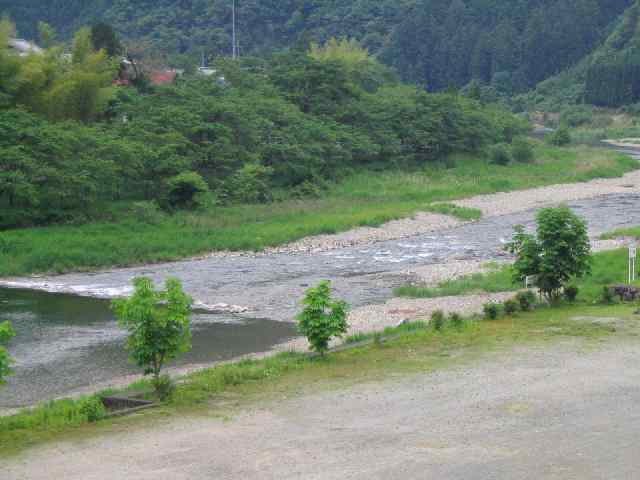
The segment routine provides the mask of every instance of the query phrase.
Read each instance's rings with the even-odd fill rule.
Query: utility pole
[[[232,3],[232,59],[236,60],[238,56],[237,42],[236,29],[236,0],[233,0]]]

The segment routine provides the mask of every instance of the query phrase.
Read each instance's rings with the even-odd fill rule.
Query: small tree
[[[167,200],[170,207],[180,209],[193,210],[206,206],[208,197],[210,194],[208,183],[196,172],[185,172],[170,178],[167,182]]]
[[[513,241],[508,245],[508,249],[517,256],[514,268],[516,281],[522,281],[528,276],[537,276],[537,283],[543,295],[550,301],[556,301],[560,296],[563,288],[570,280],[590,274],[591,270],[591,248],[585,223],[567,207],[542,209],[538,214],[537,219],[538,226],[536,236],[525,234],[523,226],[516,226]]]
[[[347,315],[348,305],[343,301],[334,301],[331,297],[330,281],[323,281],[315,288],[311,288],[306,291],[304,302],[305,308],[298,317],[298,326],[300,333],[306,336],[313,350],[324,355],[328,349],[330,340],[334,337],[340,337],[348,331]]]
[[[120,325],[129,331],[127,345],[132,361],[144,369],[144,375],[153,375],[154,386],[159,394],[162,384],[160,373],[165,363],[176,358],[179,354],[189,351],[191,347],[190,315],[192,300],[183,290],[178,279],[167,279],[164,291],[157,291],[149,278],[136,278],[134,282],[135,290],[132,298],[113,301],[113,307]]]
[[[570,144],[572,140],[570,132],[568,128],[563,125],[558,128],[555,132],[553,132],[549,138],[549,142],[553,145],[558,146],[565,146]]]
[[[4,345],[6,345],[11,338],[15,336],[14,330],[9,322],[4,322],[0,324],[0,385],[5,383],[5,378],[12,373],[10,366],[12,361]]]

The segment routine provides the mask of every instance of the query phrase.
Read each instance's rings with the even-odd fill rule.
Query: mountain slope
[[[466,85],[473,77],[493,86],[501,93],[506,94],[522,91],[578,62],[606,38],[608,25],[632,4],[631,0],[287,0],[237,0],[240,50],[244,55],[257,54],[290,48],[300,42],[323,41],[333,36],[347,36],[356,38],[388,64],[396,67],[404,79],[437,90]],[[231,0],[25,0],[19,3],[12,0],[0,0],[0,9],[15,19],[23,35],[35,37],[39,20],[48,21],[65,36],[82,24],[98,19],[111,23],[134,47],[169,55],[170,62],[177,64],[185,61],[185,54],[193,63],[204,51],[211,56],[228,55],[231,49]]]

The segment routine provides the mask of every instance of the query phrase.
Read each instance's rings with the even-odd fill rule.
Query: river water
[[[225,303],[246,306],[250,311],[242,315],[194,315],[194,350],[181,361],[183,365],[204,363],[268,349],[273,345],[292,337],[294,333],[292,322],[304,290],[324,279],[331,280],[337,294],[355,307],[383,301],[391,297],[392,289],[406,281],[404,272],[414,267],[464,259],[492,260],[504,257],[503,245],[510,237],[515,223],[533,229],[535,210],[521,213],[489,218],[442,232],[383,242],[365,247],[352,247],[315,254],[219,257],[128,269],[67,275],[22,284],[41,288],[44,281],[50,290],[81,292],[85,294],[108,296],[127,291],[134,277],[145,275],[160,283],[168,276],[179,277],[190,295],[204,304]],[[106,300],[23,290],[0,290],[0,317],[12,321],[18,334],[9,348],[16,360],[15,375],[10,378],[8,387],[0,390],[0,407],[13,407],[63,394],[72,390],[136,372],[127,362],[123,348],[124,334],[115,324]],[[572,209],[588,221],[590,234],[595,235],[606,231],[640,224],[640,193],[628,193],[569,203]]]

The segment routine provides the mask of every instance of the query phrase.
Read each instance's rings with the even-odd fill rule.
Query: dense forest
[[[353,37],[386,65],[395,67],[405,81],[423,85],[433,91],[466,85],[473,77],[494,87],[499,94],[507,95],[526,90],[580,61],[606,38],[612,26],[633,0],[352,0],[285,0],[273,1],[237,0],[240,50],[245,56],[294,48],[298,43],[323,42],[332,37]],[[169,61],[178,67],[199,60],[202,51],[213,57],[228,55],[231,50],[231,0],[26,0],[19,2],[2,0],[0,9],[17,20],[19,29],[26,35],[36,39],[38,21],[46,21],[67,35],[76,28],[99,19],[111,23],[124,38],[137,41],[130,42],[131,48],[169,57]]]
[[[0,228],[87,220],[109,202],[147,201],[141,208],[185,209],[241,202],[263,202],[294,196],[318,195],[325,185],[356,169],[380,169],[442,161],[453,151],[474,152],[497,142],[509,142],[527,129],[526,123],[500,108],[454,93],[433,94],[399,82],[394,73],[367,53],[356,41],[334,41],[263,58],[246,59],[243,63],[228,61],[217,64],[227,79],[223,83],[209,77],[187,76],[172,86],[115,87],[111,84],[118,72],[118,61],[96,46],[97,29],[84,28],[76,33],[68,55],[53,40],[44,53],[21,57],[7,47],[0,49],[0,174]],[[14,28],[7,20],[0,22],[0,45],[5,45]]]

